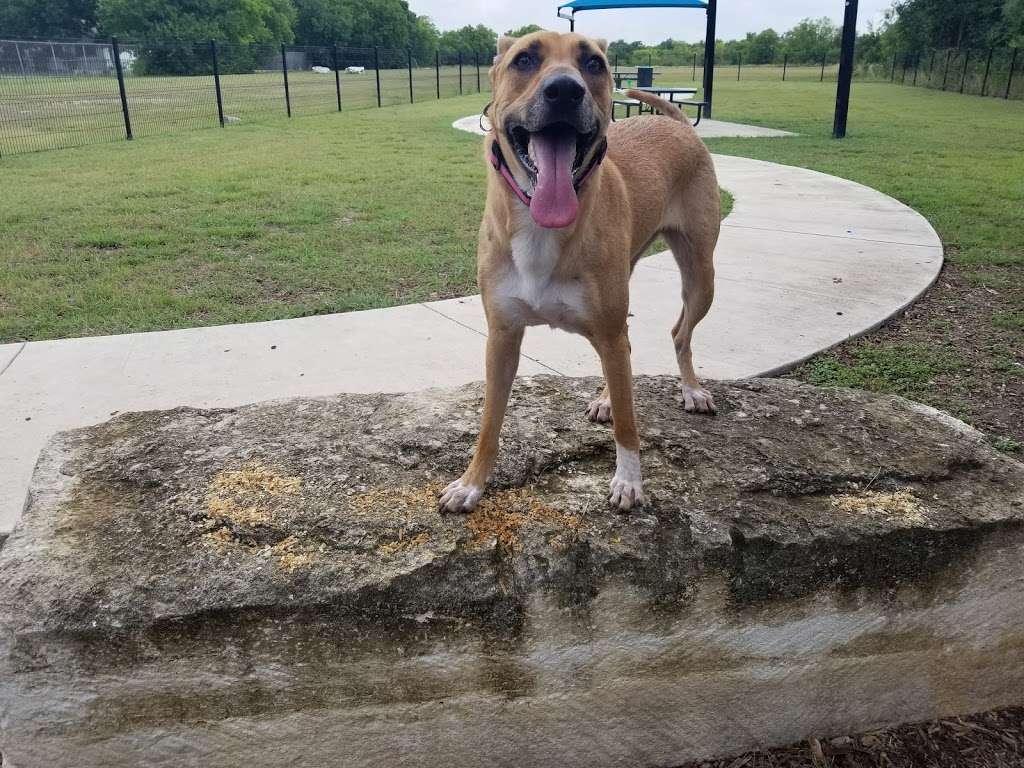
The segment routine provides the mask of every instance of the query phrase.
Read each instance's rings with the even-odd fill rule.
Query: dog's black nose
[[[566,106],[578,106],[583,100],[585,93],[585,88],[578,80],[568,75],[555,75],[546,80],[543,86],[544,99],[551,105]]]

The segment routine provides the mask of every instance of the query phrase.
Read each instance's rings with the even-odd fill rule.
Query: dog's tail
[[[659,96],[649,92],[630,89],[626,93],[628,97],[638,100],[666,116],[688,124],[689,121],[685,114],[674,104]]]

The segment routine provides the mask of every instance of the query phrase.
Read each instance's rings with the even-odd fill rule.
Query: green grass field
[[[117,79],[113,76],[27,77],[0,76],[0,156],[126,139]],[[210,76],[126,76],[126,93],[133,132],[136,137],[156,136],[219,125],[214,77]],[[221,75],[223,111],[230,127],[286,116],[287,106],[282,72]],[[461,72],[457,66],[412,69],[412,100],[417,103],[451,97],[478,92],[476,67],[466,63]],[[334,75],[306,71],[289,72],[289,96],[294,117],[337,112],[337,93]],[[377,107],[376,75],[372,69],[359,74],[340,72],[343,111]],[[381,103],[385,106],[410,103],[410,77],[407,69],[381,69]],[[481,69],[480,90],[488,90],[487,71]]]
[[[0,340],[42,339],[258,320],[382,306],[474,292],[474,255],[484,173],[478,138],[450,129],[451,120],[480,110],[487,96],[473,96],[407,105],[236,125],[60,151],[3,158],[0,206]],[[1024,437],[1024,423],[980,413],[972,390],[982,386],[995,400],[1022,388],[1024,317],[1020,272],[1024,259],[1024,104],[876,83],[856,83],[848,139],[840,143],[829,138],[835,85],[812,80],[735,82],[719,78],[715,117],[795,130],[801,136],[788,139],[719,139],[708,141],[714,151],[809,167],[868,184],[916,208],[934,224],[946,244],[949,268],[914,322],[895,323],[894,335],[873,337],[811,361],[798,375],[822,383],[850,384],[908,394],[977,421],[1018,442]],[[665,72],[663,80],[686,84],[691,72]]]

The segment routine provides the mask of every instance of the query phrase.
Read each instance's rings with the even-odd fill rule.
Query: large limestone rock
[[[902,400],[772,380],[712,385],[721,414],[708,419],[683,414],[673,379],[642,379],[637,383],[650,507],[627,517],[604,503],[615,455],[609,430],[586,423],[581,414],[598,381],[540,377],[517,382],[493,490],[479,511],[468,517],[435,514],[435,489],[460,472],[471,449],[481,397],[479,387],[405,395],[346,395],[210,411],[187,409],[130,415],[55,437],[40,458],[23,522],[0,552],[0,738],[4,768],[347,766],[668,766],[689,759],[888,723],[1024,703],[1024,467],[988,448],[979,434],[953,419]]]

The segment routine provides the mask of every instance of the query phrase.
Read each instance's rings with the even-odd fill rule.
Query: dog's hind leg
[[[710,309],[714,295],[714,275],[713,252],[717,236],[717,230],[695,236],[667,230],[664,236],[672,251],[681,273],[683,306],[679,319],[671,331],[681,378],[685,410],[689,412],[716,413],[716,407],[711,393],[702,387],[694,371],[691,344],[693,330]]]

